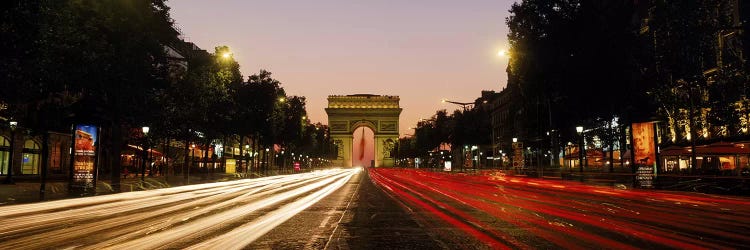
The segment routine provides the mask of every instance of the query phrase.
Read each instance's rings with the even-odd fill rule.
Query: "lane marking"
[[[324,228],[326,224],[327,224],[331,217],[332,216],[326,216],[320,224],[319,226],[320,228]]]
[[[359,191],[361,183],[362,183],[364,176],[369,171],[361,171],[357,174],[360,174],[360,178],[354,191],[350,197],[344,210],[341,216],[337,222],[323,249],[325,250],[328,249],[333,238],[336,233],[339,226],[347,212],[348,211],[354,197]]]

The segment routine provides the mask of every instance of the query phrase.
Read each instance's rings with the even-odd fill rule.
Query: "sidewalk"
[[[68,185],[67,181],[57,180],[51,180],[46,183],[45,194],[43,198],[40,195],[40,183],[36,180],[17,180],[15,184],[0,184],[0,206],[18,204],[82,197],[81,195],[72,194],[68,192]],[[172,187],[185,185],[236,180],[243,178],[239,175],[220,173],[212,174],[195,174],[191,175],[189,180],[180,175],[160,176],[146,176],[142,183],[140,177],[133,174],[121,179],[121,192],[128,192]],[[86,196],[113,194],[114,193],[109,179],[97,180],[96,192]],[[256,174],[253,178],[260,177]]]

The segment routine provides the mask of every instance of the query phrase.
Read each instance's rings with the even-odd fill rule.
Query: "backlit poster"
[[[73,173],[73,181],[72,186],[76,188],[88,189],[94,187],[94,183],[96,171],[96,166],[95,162],[96,158],[96,151],[98,136],[98,127],[87,125],[76,125],[74,135],[74,148]]]
[[[226,159],[225,168],[225,172],[228,173],[236,173],[236,160],[234,159]]]
[[[443,170],[447,172],[448,172],[452,171],[452,162],[450,161],[445,161],[444,165],[444,169]]]
[[[632,123],[632,135],[634,155],[634,164],[636,164],[636,177],[637,185],[641,187],[648,188],[652,187],[653,183],[656,155],[656,148],[654,136],[655,136],[654,125],[650,121],[645,123]]]

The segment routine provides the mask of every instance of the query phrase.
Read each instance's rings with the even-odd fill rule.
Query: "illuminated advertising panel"
[[[643,123],[632,123],[632,141],[634,156],[634,164],[636,164],[636,184],[643,188],[649,188],[653,186],[656,152],[654,124],[651,122],[647,122]]]
[[[236,160],[234,159],[226,159],[225,168],[225,173],[236,173]]]
[[[94,188],[96,171],[96,163],[95,165],[97,151],[98,127],[87,125],[78,125],[75,127],[74,138],[74,153],[72,178],[73,182],[71,184],[72,187],[84,189]]]
[[[444,171],[448,172],[452,171],[452,162],[450,161],[445,161],[444,166]]]

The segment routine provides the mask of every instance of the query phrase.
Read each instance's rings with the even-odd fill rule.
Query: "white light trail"
[[[262,217],[250,223],[246,224],[220,236],[190,247],[186,249],[240,249],[256,240],[274,228],[328,195],[342,186],[352,177],[353,173],[350,173],[345,176],[334,183],[312,194],[299,199],[276,210],[268,213]]]
[[[146,191],[2,207],[0,214],[0,249],[78,248],[83,249],[118,248],[150,249],[167,247],[180,248],[198,244],[205,240],[228,239],[237,244],[233,248],[241,248],[339,188],[357,173],[359,169],[337,169],[301,174],[186,186]],[[238,240],[232,232],[251,232],[252,240],[245,238]],[[241,225],[232,231],[231,225]],[[265,214],[259,214],[261,208]]]

